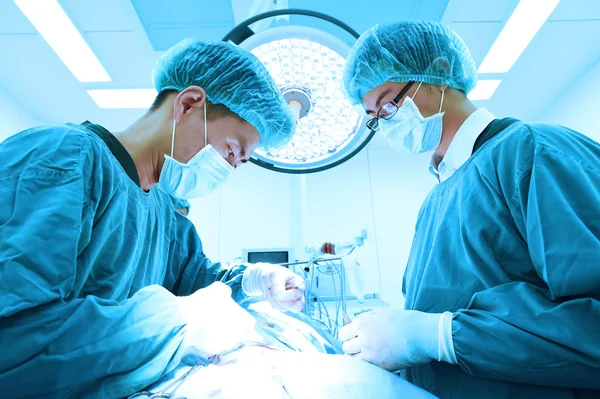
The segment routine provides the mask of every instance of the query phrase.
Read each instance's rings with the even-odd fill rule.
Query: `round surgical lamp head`
[[[365,127],[365,119],[357,109],[350,104],[341,91],[341,82],[345,59],[350,49],[348,44],[326,32],[309,27],[292,25],[270,28],[254,34],[247,26],[260,20],[280,15],[293,14],[315,17],[333,23],[352,35],[355,39],[360,36],[345,24],[329,16],[307,10],[288,9],[273,11],[258,15],[240,24],[222,39],[235,41],[239,46],[252,52],[267,68],[282,92],[298,122],[295,135],[285,149],[255,150],[250,162],[272,170],[288,173],[310,173],[325,170],[338,165],[352,158],[371,140],[373,133]]]

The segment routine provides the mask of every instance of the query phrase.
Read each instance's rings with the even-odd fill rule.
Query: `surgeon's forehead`
[[[261,138],[260,134],[256,128],[251,124],[247,122],[242,120],[237,126],[235,137],[238,141],[240,146],[240,156],[245,157],[249,156],[258,146],[260,144]]]
[[[367,114],[376,114],[380,107],[395,97],[401,89],[403,87],[403,83],[387,82],[374,88],[367,92],[363,98],[363,105]]]

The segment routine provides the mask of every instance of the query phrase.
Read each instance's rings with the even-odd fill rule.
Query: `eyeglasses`
[[[388,120],[394,117],[394,115],[398,112],[399,108],[398,104],[408,91],[415,81],[409,81],[395,98],[391,101],[381,106],[376,115],[376,116],[367,121],[366,126],[368,128],[372,131],[375,132],[379,130],[379,120],[381,119]]]

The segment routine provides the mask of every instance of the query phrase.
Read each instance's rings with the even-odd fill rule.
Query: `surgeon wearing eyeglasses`
[[[406,154],[432,152],[430,170],[437,183],[421,207],[402,286],[397,289],[405,295],[405,308],[381,308],[362,314],[338,332],[346,353],[392,371],[404,370],[409,381],[442,398],[600,398],[600,149],[600,145],[581,134],[562,126],[523,122],[512,118],[498,119],[485,109],[476,107],[466,96],[476,85],[476,65],[465,43],[449,28],[441,24],[415,21],[376,26],[364,33],[351,50],[344,70],[343,87],[352,104],[361,105],[371,117],[367,126],[385,137],[391,147]]]

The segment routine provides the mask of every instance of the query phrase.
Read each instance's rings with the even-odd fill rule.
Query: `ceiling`
[[[597,39],[600,35],[600,0],[562,0],[549,18],[508,73],[497,75],[492,74],[485,77],[502,79],[502,82],[490,100],[478,102],[482,106],[488,108],[498,116],[511,116],[526,120],[537,121],[544,115],[546,110],[587,71],[600,60],[600,46]],[[441,22],[448,24],[462,37],[469,47],[477,65],[481,63],[517,4],[518,0],[455,0],[450,1]]]
[[[0,85],[36,117],[43,121],[56,123],[92,120],[114,130],[122,129],[142,114],[145,110],[100,110],[86,93],[87,89],[151,88],[151,72],[154,62],[161,51],[185,37],[197,37],[206,40],[218,40],[238,23],[252,15],[273,8],[273,2],[292,8],[310,9],[331,15],[343,21],[360,33],[375,24],[410,19],[442,21],[456,30],[470,48],[477,63],[481,62],[517,4],[518,0],[400,0],[380,3],[364,0],[176,0],[58,0],[112,78],[109,83],[79,83],[11,0],[0,0]],[[596,39],[600,36],[600,0],[563,0],[508,74],[485,76],[503,80],[491,100],[478,102],[500,116],[509,116],[530,120],[538,118],[600,58],[600,48]],[[290,23],[310,25],[340,36],[341,30],[313,19],[299,17],[290,19]]]

